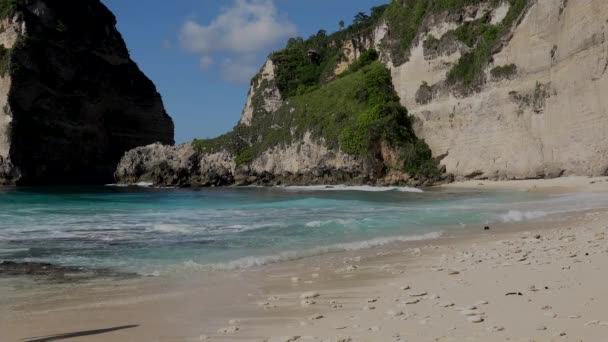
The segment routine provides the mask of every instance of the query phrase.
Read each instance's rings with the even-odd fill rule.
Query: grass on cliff
[[[493,25],[489,23],[489,16],[485,16],[475,21],[467,23],[461,26],[455,31],[457,39],[461,41],[472,48],[472,50],[463,55],[455,65],[450,70],[447,75],[447,82],[452,85],[459,84],[463,86],[465,90],[473,88],[484,82],[485,78],[484,70],[490,61],[493,50],[502,38],[509,32],[528,4],[528,0],[509,0],[510,6],[508,13],[501,23]]]
[[[234,154],[238,164],[247,164],[267,150],[276,146],[285,146],[302,139],[308,132],[312,140],[323,142],[328,148],[342,151],[348,154],[364,158],[374,158],[374,152],[381,140],[400,149],[406,158],[402,166],[403,170],[415,175],[437,176],[437,164],[431,157],[429,148],[424,142],[416,138],[412,128],[411,119],[406,109],[399,104],[399,99],[392,86],[390,72],[380,62],[372,62],[359,69],[307,93],[294,96],[287,100],[279,110],[271,115],[254,116],[251,126],[238,125],[233,131],[214,139],[195,140],[194,145],[200,152],[214,152],[225,149]]]
[[[286,47],[273,53],[270,57],[276,65],[276,85],[284,99],[310,91],[335,78],[334,71],[338,62],[343,58],[341,48],[345,41],[350,40],[357,46],[363,40],[372,38],[373,31],[384,20],[389,28],[387,35],[382,41],[383,49],[389,53],[393,64],[397,66],[406,62],[411,48],[420,34],[425,31],[425,20],[432,15],[444,14],[456,21],[468,6],[487,4],[492,8],[500,4],[502,0],[392,0],[389,4],[372,8],[365,19],[356,21],[345,29],[329,34],[324,29],[306,39],[299,37],[290,39]],[[471,88],[483,79],[483,71],[490,59],[492,51],[501,38],[507,33],[527,5],[529,0],[507,0],[511,5],[506,17],[501,24],[493,25],[489,23],[489,15],[471,23],[465,23],[455,32],[458,39],[473,49],[464,55],[450,71],[447,76],[449,85],[460,84],[467,88]],[[356,47],[363,50],[362,46]]]
[[[20,0],[0,0],[0,18],[4,18],[10,14],[13,10],[15,6],[19,4]]]

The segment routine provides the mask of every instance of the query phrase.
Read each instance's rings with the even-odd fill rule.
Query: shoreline
[[[597,341],[608,331],[608,310],[598,307],[607,307],[608,290],[596,287],[593,281],[608,264],[608,250],[603,242],[607,229],[600,223],[608,219],[608,210],[597,209],[549,216],[539,220],[520,223],[491,224],[490,231],[477,230],[453,231],[437,239],[394,243],[360,250],[336,252],[235,271],[186,271],[168,276],[115,282],[92,282],[85,285],[67,284],[38,288],[34,282],[21,288],[21,292],[0,310],[0,327],[8,340],[132,325],[137,326],[86,337],[88,341],[126,340],[133,341],[214,341],[287,341],[291,340],[334,341],[427,341],[460,341],[466,338],[473,341],[566,340],[581,338]],[[578,187],[582,191],[603,191],[608,185],[585,178],[576,180],[576,184],[542,185],[530,188],[530,180],[514,186],[520,190],[560,192]],[[465,316],[458,310],[480,301],[488,301]],[[317,298],[300,299],[301,294],[312,291],[320,294]],[[504,185],[488,185],[486,180],[482,189],[501,190]],[[0,294],[12,291],[4,282],[0,282]],[[573,293],[564,292],[577,286],[586,288]],[[479,317],[484,322],[470,323],[469,317]],[[578,298],[588,293],[594,300]],[[513,291],[523,296],[504,296]]]

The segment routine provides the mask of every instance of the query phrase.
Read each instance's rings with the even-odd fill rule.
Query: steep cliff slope
[[[369,15],[357,15],[354,25],[330,35],[322,30],[308,39],[292,38],[285,49],[272,53],[251,85],[241,120],[233,132],[214,140],[196,141],[191,147],[198,165],[207,170],[206,156],[222,154],[229,163],[223,166],[222,184],[238,173],[258,179],[285,179],[321,183],[351,181],[376,183],[411,182],[456,178],[505,179],[555,177],[566,174],[601,175],[608,171],[608,104],[602,95],[607,86],[608,44],[606,40],[608,3],[602,0],[393,0],[387,5],[373,8]],[[409,138],[392,143],[370,125],[361,124],[368,116],[359,113],[370,112],[375,102],[359,102],[357,92],[352,96],[338,90],[343,83],[360,84],[359,92],[366,88],[364,75],[375,56],[390,73],[391,103],[395,99],[412,114],[401,126]],[[121,180],[132,181],[148,177],[160,162],[150,159],[149,147],[128,155],[117,176]],[[448,176],[438,177],[437,160]],[[400,127],[389,119],[381,127]],[[363,103],[363,111],[352,108],[351,103]],[[348,137],[366,137],[353,145]],[[172,174],[178,173],[171,167],[165,167]],[[430,158],[427,143],[435,159]]]
[[[603,95],[607,88],[608,43],[606,39],[608,11],[608,2],[601,0],[553,0],[549,1],[514,1],[492,2],[470,7],[463,14],[463,20],[433,17],[426,32],[419,32],[418,43],[413,45],[408,62],[397,65],[388,60],[395,86],[403,104],[417,117],[416,133],[427,141],[436,156],[440,156],[449,173],[464,177],[512,179],[519,178],[553,177],[565,174],[588,175],[603,175],[608,168],[608,103]],[[454,49],[425,50],[432,35],[443,41],[449,41],[449,29],[466,27],[466,22],[480,17],[488,23],[512,20],[509,30],[490,45],[489,58],[479,65],[475,77],[470,80],[470,91],[462,93],[458,87],[445,86],[450,80],[450,73],[460,61],[471,61],[463,58],[471,48],[463,38]],[[423,82],[427,82],[427,97],[421,96],[425,89]]]
[[[46,0],[0,0],[0,120],[0,183],[38,184],[85,183],[110,182],[117,163],[124,152],[135,147],[156,142],[173,144],[173,122],[165,111],[160,96],[152,83],[129,57],[129,53],[116,27],[116,18],[99,0],[62,1]]]

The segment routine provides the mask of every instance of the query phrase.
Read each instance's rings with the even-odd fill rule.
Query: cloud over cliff
[[[180,31],[179,38],[181,46],[187,50],[201,55],[201,65],[203,69],[209,68],[215,59],[212,55],[221,55],[223,60],[219,65],[222,76],[226,81],[241,83],[247,83],[257,70],[259,62],[254,56],[262,52],[267,52],[270,48],[283,40],[295,35],[297,31],[295,25],[288,20],[286,16],[280,13],[274,4],[273,0],[235,0],[230,7],[225,7],[219,15],[206,24],[198,23],[190,19],[185,21]]]

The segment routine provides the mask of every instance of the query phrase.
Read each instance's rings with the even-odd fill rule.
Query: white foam
[[[526,220],[531,220],[541,218],[546,216],[550,214],[550,213],[543,211],[528,211],[510,210],[509,212],[499,216],[503,222],[520,222]]]
[[[441,232],[431,232],[424,234],[418,235],[386,237],[357,242],[346,243],[342,243],[299,251],[291,251],[279,253],[274,255],[260,256],[255,256],[240,258],[230,262],[213,264],[208,266],[215,270],[232,270],[248,268],[286,261],[295,260],[307,257],[337,252],[352,251],[376,247],[392,243],[398,242],[417,241],[435,239],[441,236]],[[184,262],[184,266],[192,268],[206,268],[206,266],[196,263],[192,261]]]
[[[318,228],[333,223],[341,225],[347,225],[351,224],[355,222],[355,220],[349,219],[331,219],[333,220],[319,221],[317,220],[308,222],[304,225],[307,227],[314,228]]]
[[[139,182],[137,183],[131,183],[127,184],[121,183],[117,183],[105,184],[105,186],[110,187],[133,187],[131,186],[140,187],[153,187],[154,185],[154,183],[150,182]]]
[[[291,186],[279,187],[286,190],[305,191],[350,191],[373,192],[378,192],[395,191],[404,192],[421,193],[425,191],[417,188],[409,187],[400,187],[394,186],[390,187],[372,186],[359,186],[337,185],[319,185],[315,186]]]
[[[192,227],[188,225],[180,224],[160,224],[153,226],[151,230],[164,233],[179,233],[184,234],[189,233],[192,231]]]

